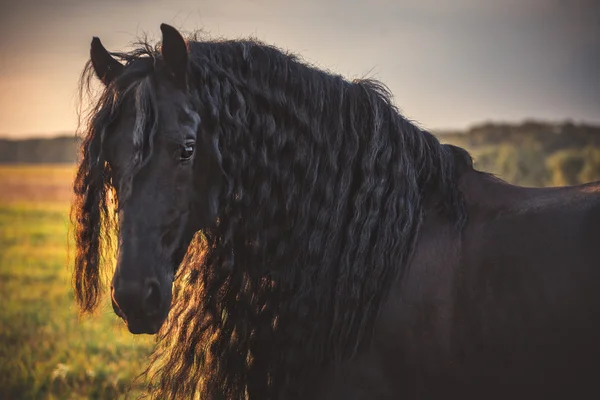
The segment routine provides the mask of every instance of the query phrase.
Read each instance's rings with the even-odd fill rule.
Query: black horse
[[[156,398],[267,399],[413,399],[422,398],[505,399],[580,398],[600,395],[600,184],[542,189],[516,187],[474,169],[467,151],[440,142],[402,117],[382,85],[370,80],[349,81],[306,65],[293,56],[256,41],[186,41],[175,28],[162,24],[162,46],[143,44],[130,53],[108,53],[96,37],[91,43],[91,60],[83,74],[83,85],[97,75],[104,85],[85,130],[75,189],[74,217],[77,249],[74,278],[76,298],[83,311],[92,311],[100,300],[103,261],[110,258],[108,240],[116,229],[118,237],[118,262],[110,288],[115,312],[123,318],[132,333],[159,333],[153,373],[147,377]]]

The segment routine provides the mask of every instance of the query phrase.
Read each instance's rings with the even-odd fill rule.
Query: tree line
[[[600,126],[578,124],[568,121],[560,123],[552,123],[533,121],[526,121],[519,124],[488,123],[476,125],[465,131],[434,132],[442,142],[454,144],[466,148],[473,155],[476,168],[480,170],[490,172],[507,181],[516,184],[535,187],[571,185],[600,180]],[[0,163],[39,164],[64,163],[74,163],[78,155],[78,139],[73,135],[63,135],[47,139],[26,139],[20,140],[0,139]]]

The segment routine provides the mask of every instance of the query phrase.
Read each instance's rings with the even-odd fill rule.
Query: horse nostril
[[[159,311],[161,303],[161,298],[160,287],[159,283],[155,280],[150,280],[147,284],[145,295],[143,303],[143,308],[146,314],[150,315],[155,313]]]

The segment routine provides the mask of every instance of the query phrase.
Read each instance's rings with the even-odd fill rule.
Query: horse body
[[[448,221],[433,212],[424,222],[406,280],[393,287],[377,324],[372,345],[357,358],[324,378],[325,386],[320,399],[410,399],[433,398],[494,399],[517,398],[530,399],[595,397],[599,392],[597,385],[600,325],[600,298],[598,290],[600,279],[600,183],[561,188],[525,188],[513,186],[488,175],[473,170],[465,172],[460,180],[461,191],[466,195],[469,220],[461,236],[457,236]]]
[[[147,46],[114,59],[95,38],[92,42],[90,70],[106,85],[86,129],[76,184],[75,215],[77,252],[74,278],[76,298],[85,312],[98,305],[104,245],[114,227],[119,235],[118,263],[111,285],[112,305],[132,333],[158,333],[154,395],[159,398],[270,399],[404,399],[459,397],[466,399],[571,397],[597,390],[593,385],[600,353],[599,336],[600,185],[544,189],[515,187],[474,169],[466,151],[446,144],[402,118],[381,86],[371,81],[349,82],[305,65],[278,50],[253,42],[186,42],[174,28],[162,24],[163,40],[160,51]],[[119,213],[110,214],[111,192]]]

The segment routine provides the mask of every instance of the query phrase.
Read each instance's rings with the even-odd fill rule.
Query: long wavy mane
[[[383,85],[371,80],[350,81],[307,65],[295,57],[256,41],[189,41],[192,81],[200,99],[203,124],[217,135],[226,180],[220,195],[219,221],[196,235],[177,274],[171,313],[157,337],[157,347],[149,373],[150,391],[155,398],[186,398],[243,399],[302,398],[323,370],[353,356],[369,343],[375,321],[392,285],[404,276],[425,213],[434,209],[461,227],[465,219],[463,201],[456,184],[455,151],[401,116]],[[112,230],[107,203],[112,181],[102,153],[103,132],[118,111],[121,94],[161,64],[160,52],[147,44],[129,53],[113,54],[131,65],[141,59],[151,60],[122,79],[127,85],[111,85],[100,95],[84,133],[83,152],[75,185],[74,223],[77,227],[75,289],[82,310],[91,311],[98,301],[102,251],[101,241]],[[138,90],[152,101],[152,84]]]

